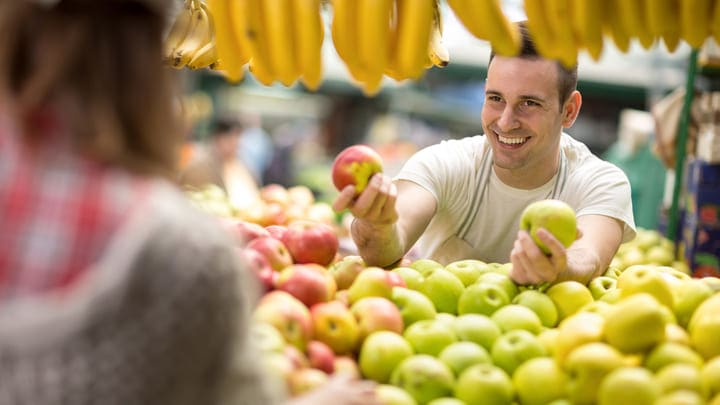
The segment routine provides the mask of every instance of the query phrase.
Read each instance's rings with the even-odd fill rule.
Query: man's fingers
[[[347,208],[349,208],[352,202],[355,197],[356,190],[354,185],[348,185],[343,189],[333,202],[332,207],[335,212],[340,212]]]

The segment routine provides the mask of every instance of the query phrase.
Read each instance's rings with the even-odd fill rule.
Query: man
[[[343,189],[332,206],[338,211],[348,208],[354,216],[351,233],[361,255],[368,264],[387,267],[397,262],[416,244],[421,257],[434,259],[442,263],[474,258],[488,262],[512,262],[511,278],[519,284],[535,284],[572,279],[585,283],[605,270],[620,244],[633,238],[635,233],[629,182],[621,170],[591,154],[587,147],[562,131],[573,125],[581,106],[581,94],[576,90],[577,68],[566,69],[557,61],[542,58],[537,53],[525,27],[520,24],[523,41],[520,56],[508,57],[491,54],[485,88],[486,94],[482,114],[484,135],[445,141],[422,150],[408,160],[394,181],[382,174],[375,175],[366,189],[356,198],[353,185]],[[578,239],[567,249],[546,230],[539,231],[538,236],[550,249],[550,255],[544,255],[525,231],[518,231],[521,212],[529,203],[548,198],[560,199],[571,205],[577,213]]]

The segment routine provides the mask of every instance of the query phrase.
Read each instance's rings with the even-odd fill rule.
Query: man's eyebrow
[[[526,94],[528,95],[521,95],[519,98],[522,100],[528,100],[539,101],[544,102],[546,99],[540,96],[535,95],[531,94]],[[488,89],[487,91],[486,89],[486,94],[491,95],[495,95],[502,96],[502,93],[498,91],[490,89]]]

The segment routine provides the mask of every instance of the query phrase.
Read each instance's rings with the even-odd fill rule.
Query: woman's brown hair
[[[165,27],[165,14],[139,0],[61,0],[53,5],[43,5],[26,0],[1,0],[0,5],[0,81],[0,96],[15,112],[25,143],[42,142],[41,135],[34,127],[33,114],[52,106],[71,105],[66,112],[73,144],[82,153],[102,162],[123,167],[137,173],[168,175],[173,173],[178,146],[182,138],[175,101],[177,97],[172,71],[163,66],[161,59],[163,31]]]

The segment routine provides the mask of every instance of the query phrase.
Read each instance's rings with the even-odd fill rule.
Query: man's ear
[[[562,125],[565,129],[571,127],[574,123],[579,113],[581,106],[582,102],[582,98],[579,91],[575,90],[571,94],[567,101],[564,103],[563,110]]]

